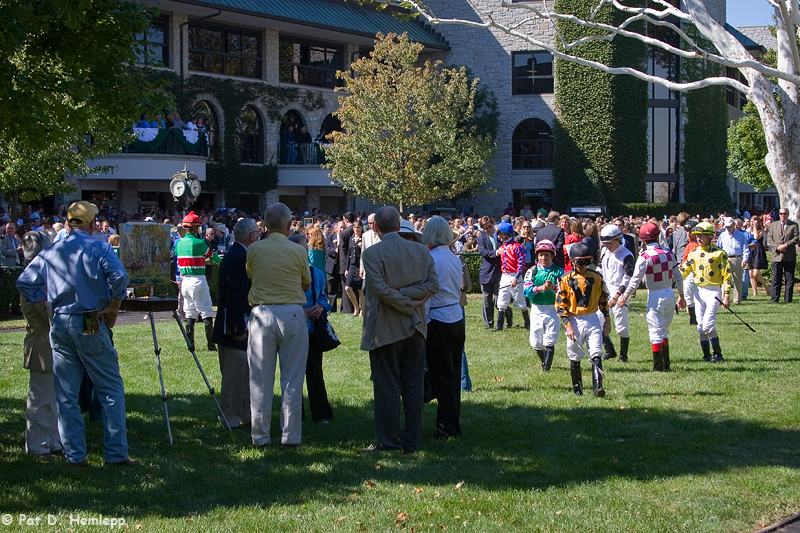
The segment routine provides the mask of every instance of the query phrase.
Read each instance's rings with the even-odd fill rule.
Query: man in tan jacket
[[[398,233],[400,226],[400,216],[395,208],[387,206],[376,211],[374,227],[382,241],[364,250],[362,255],[365,273],[365,299],[361,349],[369,351],[374,393],[376,443],[363,451],[371,451],[394,449],[409,453],[419,451],[422,431],[425,349],[427,330],[424,303],[440,288],[432,257],[425,246],[402,238]],[[400,425],[400,409],[401,397],[405,416],[404,425]]]

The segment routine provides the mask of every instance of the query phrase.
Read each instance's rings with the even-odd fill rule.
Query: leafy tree
[[[137,37],[146,33],[151,17],[141,3],[115,0],[12,0],[0,3],[0,93],[0,192],[15,199],[28,200],[72,189],[63,179],[64,174],[85,175],[91,173],[87,163],[99,156],[118,151],[132,137],[122,132],[141,113],[163,108],[169,101],[162,84],[150,84],[145,80],[142,69],[135,68]]]
[[[762,124],[756,109],[752,104],[748,103],[744,109],[744,116],[732,124],[728,130],[728,170],[738,179],[742,182],[751,184],[756,190],[761,191],[773,186],[773,182],[765,161],[768,150]]]
[[[378,34],[374,51],[351,66],[351,72],[338,72],[337,76],[346,81],[345,94],[339,98],[340,109],[336,112],[344,131],[330,134],[332,142],[326,149],[327,168],[332,169],[332,180],[346,189],[377,202],[402,206],[410,204],[418,205],[455,197],[481,189],[490,178],[486,163],[494,155],[497,120],[492,134],[492,119],[478,120],[482,113],[492,113],[492,99],[483,97],[482,111],[476,112],[477,78],[470,81],[467,69],[446,69],[438,62],[417,67],[416,63],[423,46],[409,41],[407,35]]]

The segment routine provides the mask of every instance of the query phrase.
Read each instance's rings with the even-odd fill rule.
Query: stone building
[[[160,149],[158,153],[138,153],[132,149],[96,163],[116,166],[114,173],[77,179],[78,192],[63,201],[106,194],[123,210],[133,211],[144,205],[170,206],[169,179],[185,165],[205,180],[210,165],[223,160],[237,160],[241,168],[277,164],[277,187],[266,190],[250,190],[245,186],[227,195],[224,181],[209,184],[199,201],[200,207],[243,206],[261,210],[269,203],[280,200],[299,212],[316,208],[331,214],[349,209],[371,210],[371,201],[350,197],[329,182],[328,171],[319,167],[321,153],[312,147],[305,158],[300,153],[293,164],[283,138],[289,124],[306,127],[313,139],[323,129],[329,131],[340,126],[331,114],[338,108],[335,73],[372,49],[375,32],[408,32],[411,39],[424,45],[423,59],[440,59],[445,65],[466,66],[496,95],[500,113],[497,155],[491,163],[495,171],[490,186],[497,194],[478,194],[471,198],[427,207],[490,213],[513,202],[518,211],[525,204],[549,207],[553,193],[553,127],[555,119],[554,64],[551,54],[498,31],[446,24],[433,30],[419,22],[398,20],[387,10],[378,11],[372,6],[344,0],[164,0],[147,2],[160,10],[141,52],[142,65],[176,78],[184,89],[182,116],[203,115],[210,130],[208,155],[188,155],[177,145]],[[681,94],[651,87],[649,108],[649,162],[647,200],[652,201],[682,201],[682,103]],[[255,98],[232,110],[231,96],[214,84],[213,80],[228,80],[294,92],[290,98]],[[480,16],[466,0],[432,0],[427,4],[441,17],[480,20]],[[473,0],[478,9],[508,23],[525,12],[500,8],[500,0]],[[714,18],[724,23],[726,0],[705,0]],[[554,32],[548,23],[530,29],[540,39],[553,43]],[[734,97],[729,100],[732,116],[742,101]],[[662,66],[651,60],[650,68],[654,73]]]

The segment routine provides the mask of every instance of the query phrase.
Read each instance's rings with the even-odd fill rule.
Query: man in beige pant
[[[269,231],[269,238],[251,244],[247,249],[246,270],[252,281],[248,299],[253,308],[248,326],[248,344],[247,351],[250,373],[251,435],[253,444],[259,448],[271,444],[270,429],[276,359],[280,360],[282,402],[280,420],[282,431],[280,448],[284,450],[295,448],[300,444],[302,429],[302,396],[309,342],[306,316],[302,307],[306,302],[305,293],[312,282],[306,249],[287,239],[292,218],[289,208],[280,202],[269,206],[265,212],[264,221]]]

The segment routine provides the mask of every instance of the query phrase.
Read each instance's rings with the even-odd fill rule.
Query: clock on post
[[[185,168],[174,175],[169,187],[172,195],[176,202],[184,205],[184,209],[188,208],[188,205],[196,200],[202,192],[201,184],[198,178],[193,172],[189,171]]]

